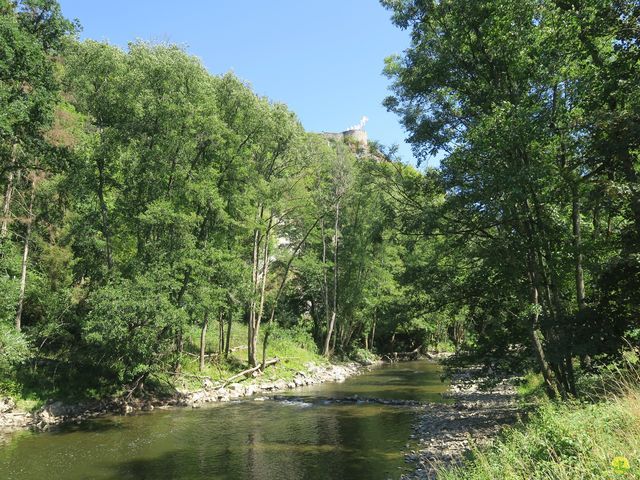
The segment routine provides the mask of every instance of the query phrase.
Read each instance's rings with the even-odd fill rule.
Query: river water
[[[448,388],[441,380],[438,365],[420,361],[387,365],[343,382],[305,387],[288,392],[286,400],[244,401],[215,404],[198,409],[177,409],[95,419],[77,425],[60,427],[45,433],[22,432],[0,447],[0,479],[14,480],[137,479],[159,480],[180,479],[188,480],[221,479],[299,480],[331,479],[366,480],[397,478],[405,467],[402,452],[406,447],[416,412],[408,407],[363,403],[338,403],[328,400],[349,396],[428,401],[442,401],[440,394]]]

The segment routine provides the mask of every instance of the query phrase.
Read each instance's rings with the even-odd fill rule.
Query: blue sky
[[[171,42],[184,45],[188,52],[199,57],[211,73],[219,74],[232,70],[241,78],[249,82],[257,93],[287,104],[298,116],[308,131],[342,131],[355,124],[365,115],[370,119],[366,129],[370,137],[386,145],[399,144],[402,159],[415,164],[409,145],[404,142],[406,135],[395,115],[386,111],[380,103],[388,93],[389,80],[381,74],[386,56],[403,51],[409,44],[409,33],[392,26],[389,13],[375,0],[185,0],[181,2],[161,0],[111,0],[107,1],[59,0],[66,17],[79,19],[83,27],[81,37],[106,41],[125,48],[128,42],[137,39]]]

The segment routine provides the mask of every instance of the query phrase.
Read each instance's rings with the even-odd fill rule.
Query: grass
[[[627,373],[610,385],[608,394],[597,398],[591,397],[589,401],[556,403],[540,399],[541,381],[536,375],[528,375],[518,392],[527,399],[538,398],[538,408],[524,424],[509,428],[489,447],[482,449],[475,449],[464,466],[439,472],[438,478],[446,480],[543,479],[553,480],[614,479],[640,479],[640,384],[637,372]],[[616,472],[612,463],[616,457],[624,457],[629,463],[629,470]]]
[[[316,345],[311,337],[303,331],[295,330],[287,330],[275,328],[270,335],[267,353],[267,358],[279,357],[280,362],[266,370],[263,378],[270,380],[280,379],[289,380],[294,378],[296,372],[306,369],[305,364],[312,362],[319,365],[327,363],[326,359],[318,354]],[[199,349],[200,333],[199,329],[195,328],[187,336],[185,350],[191,354],[186,356],[183,361],[182,369],[187,375],[181,379],[181,388],[194,389],[201,386],[201,377],[207,377],[214,381],[223,380],[247,368],[247,349],[239,349],[231,352],[229,358],[217,358],[207,360],[204,371],[199,372],[199,360],[197,356]],[[238,324],[233,327],[230,344],[230,348],[247,346],[247,325]],[[219,335],[217,328],[210,328],[207,333],[207,352],[217,352]],[[258,358],[262,359],[262,345],[264,334],[264,329],[260,333]]]
[[[233,325],[230,347],[246,347],[231,352],[228,358],[210,357],[206,360],[204,372],[199,371],[199,354],[200,329],[195,325],[188,331],[185,340],[185,354],[182,359],[181,368],[182,375],[177,377],[167,372],[150,377],[145,384],[147,390],[159,395],[172,395],[176,389],[193,391],[202,388],[204,378],[208,377],[214,382],[228,378],[235,374],[247,369],[247,326],[239,323]],[[10,396],[15,400],[18,408],[25,411],[36,411],[51,399],[64,401],[70,403],[89,400],[96,400],[109,395],[118,395],[125,392],[124,386],[116,391],[112,385],[86,387],[92,383],[61,367],[53,369],[53,375],[29,375],[25,372],[24,378],[0,378],[0,396]],[[326,359],[318,354],[316,345],[308,334],[301,330],[275,328],[270,336],[267,354],[267,358],[279,357],[280,362],[268,368],[261,378],[267,381],[279,379],[291,380],[298,371],[306,369],[305,364],[313,362],[319,365],[327,363]],[[206,344],[206,354],[217,354],[219,334],[216,324],[212,322],[207,333]],[[262,357],[263,327],[259,341],[259,361]]]

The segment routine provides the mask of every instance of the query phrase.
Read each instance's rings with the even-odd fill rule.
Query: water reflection
[[[8,445],[0,447],[0,478],[20,480],[27,479],[237,479],[285,480],[292,479],[376,479],[397,478],[404,463],[401,453],[409,435],[414,413],[410,408],[371,404],[323,404],[312,401],[317,397],[359,396],[414,400],[437,400],[446,387],[440,382],[438,368],[422,362],[383,367],[340,384],[329,384],[296,390],[292,395],[307,398],[309,402],[241,402],[230,404],[217,404],[198,410],[177,410],[95,420],[78,426],[67,427],[51,433],[20,435]]]

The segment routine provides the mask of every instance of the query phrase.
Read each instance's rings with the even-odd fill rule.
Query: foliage
[[[493,479],[497,478],[514,479],[524,478],[541,479],[590,479],[617,478],[613,471],[612,460],[619,455],[627,458],[632,468],[628,473],[633,479],[639,473],[640,455],[637,447],[640,443],[640,396],[637,390],[632,390],[618,398],[593,404],[562,404],[546,403],[528,419],[527,423],[510,429],[487,450],[475,449],[467,466],[439,472],[439,479]]]
[[[432,189],[420,202],[405,220],[412,231],[435,240],[423,278],[426,291],[436,288],[447,292],[447,299],[438,306],[440,311],[460,316],[469,331],[464,346],[482,358],[511,357],[515,366],[534,359],[550,396],[577,396],[573,359],[580,358],[583,364],[606,363],[620,354],[625,338],[638,327],[637,262],[640,226],[638,184],[638,65],[637,2],[572,2],[544,1],[502,2],[383,0],[398,27],[411,30],[411,46],[404,55],[387,58],[386,73],[394,81],[393,94],[384,101],[388,109],[400,115],[419,160],[441,153],[441,168],[426,175],[433,178]]]

